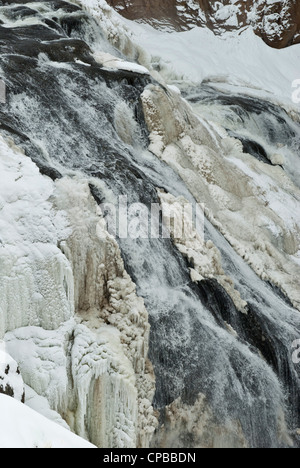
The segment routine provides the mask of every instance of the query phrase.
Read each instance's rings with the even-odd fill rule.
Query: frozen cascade
[[[53,310],[46,305],[22,316],[22,304],[8,301],[7,289],[2,293],[5,308],[16,321],[3,327],[9,352],[18,363],[25,383],[41,396],[49,399],[51,408],[63,416],[71,428],[100,446],[148,446],[156,425],[151,404],[154,391],[152,366],[147,359],[149,324],[144,299],[150,322],[149,358],[154,366],[156,385],[153,405],[159,412],[159,426],[152,441],[152,445],[193,446],[279,447],[292,445],[293,432],[297,429],[299,376],[291,359],[291,344],[300,331],[299,312],[270,284],[275,282],[298,308],[299,303],[291,274],[276,275],[286,255],[293,255],[299,245],[298,231],[289,226],[266,206],[263,212],[270,226],[279,221],[282,231],[277,242],[283,242],[284,254],[273,244],[272,229],[264,229],[265,246],[258,246],[262,271],[257,275],[249,265],[251,241],[243,234],[235,240],[220,216],[222,203],[226,204],[225,187],[220,184],[222,161],[219,147],[226,149],[226,158],[242,159],[242,146],[234,139],[220,136],[222,129],[215,124],[202,122],[173,92],[156,86],[144,88],[154,80],[144,73],[103,67],[95,58],[98,52],[113,53],[120,59],[125,59],[105,41],[106,33],[99,33],[93,18],[74,5],[62,2],[31,2],[32,17],[14,13],[12,6],[1,8],[0,38],[3,43],[0,64],[9,89],[8,103],[0,107],[1,134],[11,137],[52,181],[40,175],[31,160],[18,154],[15,173],[20,161],[36,179],[30,186],[45,187],[40,195],[44,212],[42,216],[51,226],[52,239],[44,238],[57,253],[57,263],[44,268],[48,294],[52,292]],[[200,281],[191,276],[190,267],[200,275],[202,265],[191,264],[188,255],[183,255],[171,239],[118,239],[118,244],[105,230],[103,221],[90,192],[98,202],[116,202],[118,195],[128,195],[128,202],[159,203],[157,188],[176,198],[180,196],[194,203],[196,196],[195,183],[207,202],[206,250],[219,249],[224,272],[219,267]],[[44,300],[35,261],[33,244],[29,279],[25,273],[24,283],[28,291],[34,292],[37,303]],[[46,386],[58,366],[58,395],[48,395]],[[204,180],[212,175],[212,165],[218,155],[219,163],[212,188],[205,187]],[[248,188],[259,207],[264,203],[253,187]],[[50,373],[35,379],[45,369],[40,363],[49,362]],[[271,176],[282,180],[281,168],[273,168]],[[286,197],[294,186],[284,178]],[[185,175],[188,169],[198,177],[195,182]],[[25,337],[27,343],[22,355],[17,354]],[[25,227],[34,226],[29,212]],[[39,260],[47,264],[47,255],[39,254]],[[297,265],[291,258],[292,272],[298,272]],[[27,206],[36,206],[34,193]],[[35,358],[27,365],[26,352]],[[238,309],[238,297],[247,314]],[[163,115],[171,117],[167,129]],[[201,240],[195,251],[205,248]],[[57,279],[50,287],[48,278]],[[270,272],[263,271],[269,261]],[[17,233],[24,225],[21,218]],[[138,299],[132,279],[137,286]]]
[[[1,271],[3,285],[13,279],[14,292],[9,286],[3,288],[2,319],[6,353],[3,360],[3,386],[0,391],[24,399],[24,389],[22,377],[27,385],[25,393],[29,405],[65,427],[69,427],[99,446],[122,447],[147,446],[157,423],[151,405],[154,389],[152,368],[147,359],[149,324],[143,301],[135,295],[135,286],[125,272],[117,245],[104,229],[104,222],[86,182],[62,178],[55,183],[40,174],[36,166],[12,142],[1,139],[1,169],[5,182],[1,187],[2,213],[1,239],[2,243],[1,260],[9,257],[11,264],[3,263]],[[26,246],[26,268],[21,269],[19,259],[9,255],[6,249],[6,242],[19,248],[22,255]],[[22,304],[14,299],[27,296],[32,309],[37,299],[40,308],[35,315],[22,315]],[[56,256],[69,274],[64,275],[51,266],[56,264]],[[61,306],[62,296],[68,305],[69,315],[65,314]],[[77,291],[88,293],[88,302],[82,292],[79,303]],[[84,288],[77,281],[89,284],[91,289]],[[17,364],[22,375],[17,375]],[[64,253],[70,254],[70,263]],[[16,278],[10,273],[16,269]],[[43,288],[46,282],[47,295]],[[90,252],[98,252],[98,257]]]
[[[29,325],[41,326],[46,329],[54,329],[73,315],[73,298],[72,273],[69,263],[56,245],[68,235],[67,223],[63,212],[54,212],[48,199],[53,195],[53,185],[50,180],[41,178],[37,167],[16,148],[12,141],[6,142],[1,138],[0,142],[1,158],[0,165],[1,173],[6,176],[2,181],[0,189],[1,219],[0,236],[1,240],[0,301],[0,336],[2,340],[5,332]],[[28,194],[28,183],[32,189]]]
[[[227,232],[227,227],[223,220],[222,225],[213,215],[219,214],[217,209],[210,210],[210,194],[205,198],[206,187],[202,179],[207,180],[206,186],[213,185],[218,177],[218,165],[213,166],[214,156],[212,149],[219,149],[221,144],[226,155],[228,136],[221,128],[212,123],[199,126],[186,104],[182,103],[182,115],[186,116],[185,121],[178,112],[178,96],[165,96],[158,87],[151,87],[143,93],[143,102],[149,127],[152,132],[150,138],[152,151],[173,167],[181,176],[194,195],[200,194],[200,201],[206,203],[206,214],[242,256],[236,254],[221,234],[207,220],[206,225],[207,237],[219,248],[222,255],[222,266],[227,274],[234,282],[243,299],[248,302],[247,318],[242,314],[232,314],[232,306],[221,307],[221,318],[218,311],[214,310],[218,323],[222,322],[225,328],[229,324],[238,335],[258,348],[272,367],[276,370],[284,383],[290,387],[289,392],[292,416],[296,422],[299,416],[299,397],[298,393],[299,377],[296,366],[293,364],[290,349],[291,344],[298,334],[299,326],[299,314],[290,307],[290,302],[279,293],[277,289],[259,280],[258,276],[248,267],[241,257],[251,263],[251,254],[245,251],[245,246],[239,247],[236,236],[240,233],[234,226],[235,234]],[[210,302],[219,296],[219,300],[227,301],[217,284],[209,283],[205,285],[201,282],[204,294]],[[284,255],[280,270],[284,271],[285,262],[289,262],[293,271],[297,272],[297,265],[291,257]],[[231,145],[231,154],[243,156],[242,148]],[[296,187],[291,185],[289,196],[292,202],[297,193]],[[231,191],[227,190],[225,201],[229,200],[228,195],[236,190],[236,185],[232,184]],[[299,242],[297,223],[293,232],[296,242]],[[181,248],[186,257],[196,258],[193,252],[186,252]],[[257,273],[265,280],[269,278],[263,270]],[[224,157],[221,170],[225,175],[226,167],[226,160]],[[285,212],[285,227],[288,223],[290,213]],[[170,118],[166,120],[165,115],[174,116],[174,121],[170,125]],[[283,287],[283,278],[279,276],[278,286]],[[215,138],[221,134],[223,137],[216,143]],[[213,139],[211,133],[213,128],[217,129]],[[298,289],[295,282],[293,288],[297,294]],[[195,177],[198,169],[202,177]],[[273,255],[272,250],[270,245],[268,255]],[[229,183],[232,183],[232,176],[229,172]],[[277,208],[277,214],[285,211]],[[266,263],[270,269],[270,260],[266,260]],[[276,250],[275,252],[277,262],[279,257]],[[299,309],[299,303],[297,299],[295,304]],[[219,204],[223,200],[217,197]],[[272,217],[272,212],[265,215]],[[200,167],[199,160],[204,162]],[[161,106],[163,98],[165,106]],[[295,216],[295,222],[300,219]],[[264,238],[262,232],[259,238]],[[191,155],[188,160],[186,154]],[[283,172],[280,168],[281,177]],[[228,291],[233,298],[232,292]],[[197,129],[195,133],[193,126]]]
[[[205,203],[206,214],[238,252],[254,269],[263,280],[268,280],[283,290],[298,309],[300,300],[297,277],[299,273],[299,266],[295,257],[300,247],[300,194],[299,190],[280,167],[269,165],[244,152],[240,142],[232,138],[220,127],[215,131],[213,125],[205,124],[194,115],[187,104],[183,102],[177,94],[168,96],[160,87],[151,85],[145,91],[142,96],[147,123],[151,132],[149,148],[177,171],[198,202]],[[248,225],[249,213],[252,213],[256,228],[250,231]],[[219,160],[221,152],[223,159]],[[172,116],[167,120],[166,115]]]
[[[209,83],[201,86],[187,86],[183,91],[183,95],[192,105],[195,112],[209,120],[227,129],[230,135],[236,137],[242,142],[244,151],[263,161],[268,164],[278,164],[283,166],[295,184],[299,186],[300,170],[298,150],[300,142],[299,138],[299,117],[294,111],[290,114],[282,107],[264,99],[258,99],[248,95],[228,93]]]

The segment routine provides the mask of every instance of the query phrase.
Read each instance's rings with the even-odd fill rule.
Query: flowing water
[[[176,196],[182,195],[193,203],[193,199],[183,182],[170,168],[147,151],[148,137],[139,96],[152,79],[148,76],[126,71],[105,69],[92,58],[90,47],[119,55],[107,42],[95,21],[75,5],[55,0],[48,2],[3,2],[0,11],[0,68],[8,90],[7,103],[0,106],[0,129],[2,134],[12,137],[38,165],[41,172],[55,179],[67,175],[88,180],[93,194],[98,202],[116,202],[118,196],[128,196],[128,203],[158,203],[156,187],[162,188]],[[290,431],[299,427],[299,371],[292,361],[291,343],[300,336],[300,316],[275,288],[259,279],[213,226],[206,221],[206,234],[221,251],[225,272],[233,278],[242,296],[248,303],[248,316],[239,313],[228,295],[213,279],[198,284],[191,283],[188,265],[170,239],[118,239],[127,270],[137,285],[138,294],[144,298],[151,321],[150,354],[156,377],[156,391],[153,405],[160,410],[163,423],[165,407],[181,396],[182,403],[193,406],[200,392],[204,394],[218,424],[223,425],[229,420],[239,421],[248,443],[251,447],[277,447],[287,445],[279,437],[278,420],[281,410],[285,412]],[[237,136],[252,141],[254,133],[263,157],[268,159],[269,148],[285,140],[287,151],[291,151],[291,136],[300,135],[299,129],[286,115],[279,139],[276,126],[277,110],[270,105],[259,110],[260,103],[241,98],[238,108],[233,108],[234,97],[226,96],[229,104],[204,87],[192,92],[188,89],[186,95],[208,114],[218,112],[223,125]],[[189,433],[182,435],[181,444],[192,445]],[[225,321],[237,331],[239,339],[229,333]],[[241,132],[240,121],[247,122],[247,131]],[[291,172],[298,181],[296,172],[288,164],[286,170]]]
[[[196,112],[208,119],[218,123],[227,129],[230,135],[239,139],[244,147],[244,151],[269,164],[272,155],[280,153],[284,158],[284,168],[298,187],[300,183],[299,149],[300,145],[300,127],[282,107],[271,102],[248,95],[235,94],[220,90],[209,84],[204,84],[199,87],[195,86],[191,87],[187,86],[183,88],[183,95],[193,106]]]

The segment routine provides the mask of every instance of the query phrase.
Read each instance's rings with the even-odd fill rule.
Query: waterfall
[[[13,236],[4,238],[5,252],[0,249],[1,273],[0,331],[9,352],[18,365],[25,383],[39,397],[41,411],[45,411],[45,400],[77,434],[102,447],[168,446],[175,447],[286,447],[297,445],[296,431],[299,426],[299,368],[292,361],[292,344],[300,335],[298,275],[299,226],[294,218],[299,208],[299,181],[295,148],[300,134],[299,125],[282,109],[262,101],[219,93],[205,85],[178,91],[158,83],[150,74],[130,63],[142,53],[124,34],[116,35],[112,11],[104,9],[94,17],[92,8],[82,10],[81,2],[69,3],[62,1],[0,6],[0,69],[7,86],[7,104],[0,104],[1,166],[15,182],[19,175],[24,184],[15,197],[1,188],[0,195],[13,211]],[[205,203],[205,236],[191,227],[193,240],[178,241],[173,232],[170,238],[115,238],[108,232],[101,206],[116,203],[125,195],[129,204],[141,203],[150,209],[152,204]],[[276,205],[248,181],[260,171],[267,176],[271,195],[278,186]],[[246,221],[250,214],[260,215],[257,232],[251,234]],[[276,210],[286,200],[293,212],[280,216]],[[112,66],[103,63],[104,54],[116,56]],[[38,227],[34,212],[44,220]],[[1,240],[7,225],[0,229]]]

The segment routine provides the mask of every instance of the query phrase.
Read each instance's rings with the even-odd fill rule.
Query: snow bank
[[[94,446],[49,420],[12,398],[4,395],[0,395],[0,412],[1,416],[0,433],[0,447],[3,448],[95,448]]]
[[[131,71],[135,73],[145,74],[149,75],[150,73],[148,69],[142,66],[135,63],[125,61],[118,58],[108,53],[97,52],[93,55],[96,61],[105,67],[113,69],[128,71]]]
[[[160,31],[147,24],[134,22],[122,17],[108,5],[105,0],[73,0],[88,11],[97,20],[108,40],[112,44],[129,58],[148,68],[156,79],[162,79],[170,84],[182,81],[196,83],[207,81],[222,89],[227,89],[272,99],[295,109],[295,104],[292,99],[293,90],[292,85],[299,76],[300,45],[278,50],[270,47],[254,33],[251,26],[232,32],[226,32],[221,35],[216,35],[206,27],[196,27],[189,31],[180,32]],[[225,7],[220,10],[219,14],[227,14],[231,21],[235,16],[234,11],[228,11]]]
[[[25,393],[26,397],[25,404],[30,408],[43,416],[68,430],[70,430],[69,426],[59,413],[51,409],[48,401],[46,398],[39,395],[30,387],[27,385],[25,385]]]
[[[195,28],[190,31],[166,33],[156,30],[149,25],[136,23],[125,20],[127,26],[133,30],[135,42],[145,49],[151,57],[151,61],[153,66],[167,82],[180,81],[199,83],[206,80],[219,87],[227,88],[275,99],[294,107],[292,100],[292,82],[299,77],[300,46],[297,45],[286,49],[278,50],[269,47],[249,28],[241,32],[227,33],[221,36],[216,36],[208,28]]]

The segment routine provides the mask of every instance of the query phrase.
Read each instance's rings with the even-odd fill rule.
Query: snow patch
[[[42,416],[16,400],[7,396],[0,394],[0,411],[1,415],[0,436],[0,447],[3,448],[96,448],[92,445],[58,425]]]
[[[126,24],[133,32],[135,42],[147,52],[150,57],[153,68],[158,71],[161,77],[169,84],[183,82],[186,86],[187,82],[198,83],[205,81],[216,84],[219,88],[224,86],[234,92],[238,90],[253,95],[259,95],[283,102],[289,107],[295,107],[293,102],[291,89],[292,83],[299,75],[300,47],[297,46],[280,50],[273,49],[268,46],[249,28],[242,31],[226,33],[221,36],[217,36],[207,28],[196,27],[189,31],[168,33],[156,30],[147,24],[142,24],[124,20]]]
[[[99,63],[105,67],[113,69],[128,71],[135,73],[144,74],[149,75],[149,70],[142,66],[135,63],[126,61],[116,57],[108,53],[98,51],[93,54],[93,56],[98,64]]]

